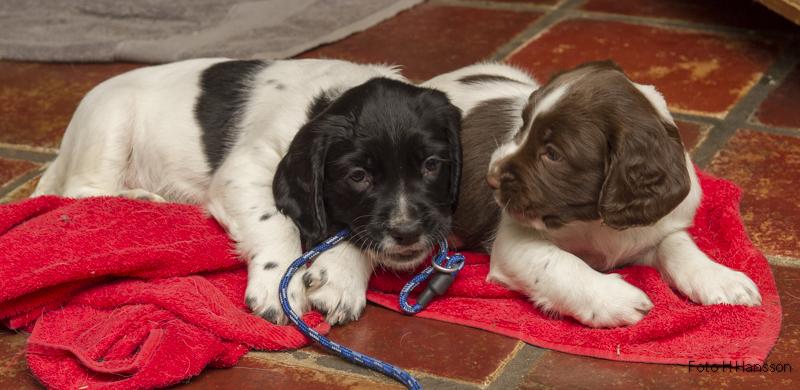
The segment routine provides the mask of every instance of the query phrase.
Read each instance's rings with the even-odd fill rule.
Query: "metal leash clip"
[[[439,271],[432,276],[428,282],[426,288],[419,295],[416,300],[416,302],[421,308],[425,308],[435,296],[440,296],[445,294],[447,290],[453,282],[455,278],[454,273],[457,273],[462,267],[457,265],[450,268],[437,264],[434,257],[431,259],[432,267]],[[441,263],[446,264],[450,257]]]

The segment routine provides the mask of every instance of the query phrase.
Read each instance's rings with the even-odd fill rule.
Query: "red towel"
[[[668,287],[654,268],[642,266],[627,267],[614,272],[622,274],[625,280],[644,291],[655,305],[649,314],[638,323],[630,327],[611,329],[590,329],[570,318],[554,319],[544,315],[523,296],[485,281],[488,270],[488,255],[466,254],[467,264],[457,277],[445,296],[436,299],[417,316],[470,326],[520,339],[534,345],[565,352],[614,360],[653,363],[684,364],[762,364],[776,341],[780,330],[782,313],[775,283],[768,262],[749,240],[744,229],[738,207],[742,194],[741,189],[727,181],[715,178],[697,169],[705,196],[695,218],[695,224],[689,231],[700,248],[715,261],[746,274],[759,286],[763,306],[749,307],[726,305],[703,306],[694,303]],[[376,274],[370,282],[369,300],[399,312],[398,293],[410,276],[399,280],[394,272]]]
[[[26,349],[29,366],[41,383],[52,389],[98,388],[117,389],[148,389],[164,387],[198,374],[206,366],[231,367],[251,348],[280,350],[300,347],[312,341],[290,326],[276,326],[249,313],[243,302],[247,272],[234,254],[229,238],[215,221],[206,217],[200,207],[113,198],[90,198],[77,200],[55,197],[41,197],[0,206],[0,303],[0,318],[7,327],[32,331]],[[330,329],[319,314],[304,315],[307,323],[324,334]]]
[[[200,207],[111,198],[69,199],[43,196],[0,207],[0,318],[7,327],[32,331],[27,348],[27,359],[33,373],[49,388],[113,388],[147,389],[167,386],[199,373],[205,366],[230,367],[250,348],[277,350],[298,347],[310,342],[293,327],[275,326],[248,313],[242,302],[247,279],[243,266],[233,254],[230,240],[216,222],[205,217]],[[686,364],[762,363],[778,336],[782,311],[773,278],[764,256],[747,240],[738,211],[741,190],[730,183],[699,172],[705,196],[691,232],[701,249],[720,262],[749,275],[760,288],[764,306],[751,308],[725,305],[699,306],[670,290],[651,267],[632,267],[616,271],[647,293],[656,307],[637,325],[618,329],[588,329],[570,319],[546,318],[521,295],[485,282],[489,262],[486,255],[466,254],[468,262],[445,297],[436,298],[420,316],[467,325],[514,337],[539,346],[572,353],[626,361]],[[398,311],[396,293],[410,276],[401,280],[393,273],[376,275],[371,282],[368,299]],[[305,314],[303,318],[323,334],[330,328],[317,313]]]

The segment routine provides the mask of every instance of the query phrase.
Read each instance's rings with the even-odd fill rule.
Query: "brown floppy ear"
[[[605,225],[620,230],[631,227],[652,225],[676,208],[688,194],[690,189],[690,179],[687,169],[684,149],[677,128],[672,124],[651,117],[649,118],[635,118],[626,125],[634,127],[624,128],[610,144],[609,156],[606,165],[606,177],[600,194],[599,211]]]

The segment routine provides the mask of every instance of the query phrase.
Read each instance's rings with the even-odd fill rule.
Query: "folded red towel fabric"
[[[653,267],[635,266],[616,270],[626,281],[643,290],[655,305],[645,318],[633,326],[613,329],[590,329],[570,318],[556,319],[543,314],[523,296],[486,281],[489,257],[485,255],[465,254],[466,264],[445,296],[435,299],[418,316],[471,326],[517,338],[534,345],[570,353],[621,361],[679,364],[762,364],[778,338],[782,315],[780,302],[771,269],[764,256],[755,248],[746,235],[738,207],[743,191],[730,182],[710,176],[698,170],[704,197],[695,219],[695,224],[689,231],[700,248],[715,261],[746,274],[759,286],[763,306],[751,307],[724,305],[701,306],[669,288]],[[411,275],[398,279],[395,272],[384,272],[372,277],[368,300],[400,312],[397,295]],[[419,292],[425,286],[419,286],[415,292]]]
[[[31,370],[43,384],[52,389],[70,388],[147,389],[165,387],[197,374],[206,366],[227,367],[234,365],[250,348],[277,350],[297,348],[312,341],[291,326],[277,326],[250,314],[243,301],[247,278],[244,266],[235,256],[229,238],[215,221],[206,217],[201,208],[187,205],[156,203],[116,198],[91,198],[76,200],[50,196],[30,199],[0,207],[0,304],[0,318],[7,327],[32,331],[27,343],[27,358]],[[319,314],[311,313],[303,317],[308,324],[324,334],[330,329]]]

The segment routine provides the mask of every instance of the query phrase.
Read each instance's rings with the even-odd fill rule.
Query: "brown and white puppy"
[[[492,248],[489,279],[526,294],[544,311],[571,316],[591,327],[614,327],[635,324],[654,306],[642,291],[621,279],[620,275],[599,273],[625,265],[656,266],[665,282],[697,303],[759,305],[761,298],[756,285],[745,275],[713,262],[699,249],[684,229],[691,225],[702,195],[698,179],[663,97],[651,86],[640,85],[630,80],[616,63],[609,61],[588,63],[554,76],[541,89],[527,74],[502,64],[478,64],[433,78],[423,85],[443,90],[465,114],[461,125],[464,158],[459,208],[454,216],[453,232],[461,249]]]

